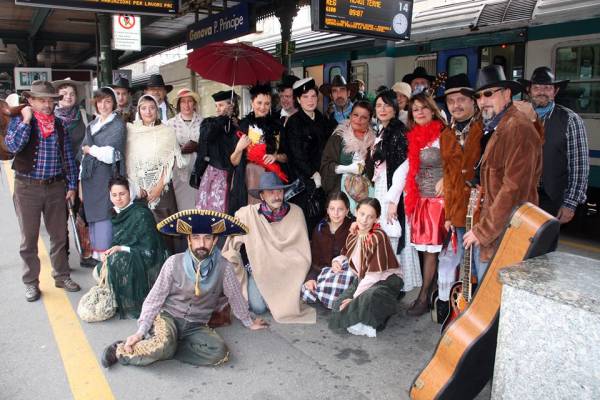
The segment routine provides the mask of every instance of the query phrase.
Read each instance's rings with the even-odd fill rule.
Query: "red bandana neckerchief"
[[[42,113],[36,112],[34,110],[34,116],[38,124],[38,126],[41,132],[42,137],[45,139],[52,135],[55,129],[55,115],[50,113],[50,115]]]
[[[444,124],[437,120],[433,120],[425,125],[416,125],[411,129],[407,135],[408,143],[408,151],[409,169],[406,184],[405,211],[407,215],[411,215],[420,197],[420,194],[416,179],[420,166],[420,153],[422,149],[429,146],[439,138]]]

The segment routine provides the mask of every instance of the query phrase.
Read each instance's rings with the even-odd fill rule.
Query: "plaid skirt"
[[[342,272],[338,273],[334,273],[330,267],[324,267],[317,279],[316,289],[314,292],[307,289],[303,283],[301,289],[301,299],[307,303],[315,303],[319,300],[327,309],[332,309],[333,304],[338,297],[342,293],[353,283],[355,276],[346,263],[344,263]]]

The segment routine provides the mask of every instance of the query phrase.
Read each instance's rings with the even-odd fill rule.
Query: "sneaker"
[[[55,281],[55,287],[60,288],[64,288],[66,291],[71,292],[77,292],[81,290],[80,286],[70,278],[67,278],[62,281]]]
[[[26,285],[25,292],[26,299],[28,302],[32,302],[36,301],[40,298],[41,294],[41,292],[38,286],[30,284],[31,285]]]
[[[113,365],[118,362],[118,358],[116,354],[117,346],[124,341],[116,341],[110,345],[105,348],[102,354],[101,359],[101,363],[104,368],[109,368]]]

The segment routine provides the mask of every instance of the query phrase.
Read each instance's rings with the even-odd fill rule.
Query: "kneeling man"
[[[219,236],[247,234],[246,226],[227,214],[206,210],[185,210],[168,217],[157,225],[160,232],[171,235],[188,235],[188,251],[171,256],[164,264],[158,278],[143,304],[137,332],[127,338],[126,342],[117,341],[105,349],[101,361],[106,369],[117,362],[126,365],[147,365],[156,361],[174,358],[183,362],[200,366],[222,364],[228,360],[228,348],[218,333],[207,325],[218,304],[219,297],[223,294],[227,297],[235,315],[245,326],[253,330],[266,328],[267,324],[261,319],[252,320],[232,265],[224,258],[216,244]]]
[[[280,323],[316,323],[316,311],[300,302],[300,290],[311,264],[311,254],[306,224],[302,210],[297,206],[284,201],[284,192],[289,186],[284,185],[274,172],[264,172],[260,178],[259,188],[249,190],[250,195],[261,199],[261,203],[246,206],[239,209],[234,216],[249,228],[249,235],[228,238],[223,249],[223,256],[235,265],[237,275],[240,280],[251,309],[255,313],[260,314],[270,310],[275,320]]]

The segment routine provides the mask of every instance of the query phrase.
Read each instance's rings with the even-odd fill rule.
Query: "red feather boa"
[[[430,145],[440,137],[443,125],[439,120],[434,120],[425,125],[416,125],[411,129],[407,135],[408,143],[408,151],[409,169],[407,177],[405,204],[406,215],[411,215],[420,197],[420,194],[416,179],[420,166],[420,154],[421,150]]]
[[[263,159],[266,154],[266,144],[262,143],[257,144],[251,144],[247,149],[247,160],[262,167],[266,170],[270,172],[274,172],[284,183],[288,183],[288,178],[282,169],[279,163],[275,162],[270,164],[266,164]]]

